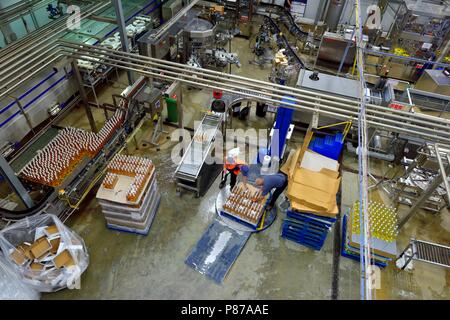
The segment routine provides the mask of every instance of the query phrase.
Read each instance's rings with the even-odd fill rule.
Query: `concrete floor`
[[[42,299],[332,299],[333,263],[338,265],[338,299],[359,299],[359,263],[343,257],[333,261],[335,226],[331,231],[322,250],[318,252],[280,238],[281,225],[284,214],[280,213],[272,226],[263,232],[252,235],[222,284],[218,285],[186,265],[184,261],[215,216],[215,201],[218,190],[219,178],[204,197],[196,198],[190,193],[183,194],[181,198],[176,196],[173,175],[176,165],[171,162],[170,155],[174,143],[162,136],[159,151],[155,147],[144,146],[142,140],[150,137],[151,127],[147,122],[137,136],[139,149],[132,143],[127,150],[133,154],[149,156],[157,166],[157,177],[162,197],[160,207],[148,237],[108,230],[93,191],[80,210],[72,215],[66,224],[83,237],[90,255],[90,265],[82,277],[81,290],[65,290],[55,293],[42,295]],[[382,288],[376,291],[377,299],[450,299],[450,271],[417,262],[413,272],[398,271],[392,266],[382,271]],[[450,241],[450,216],[447,211],[436,215],[419,211],[402,230],[398,239],[398,249],[403,250],[411,236],[448,245]],[[210,92],[184,89],[184,117],[186,126],[193,125],[193,121],[200,118],[206,96],[210,96]],[[351,206],[358,196],[357,174],[344,171],[342,183],[342,210]],[[83,109],[78,108],[60,125],[72,125],[89,129]],[[256,66],[243,63],[240,74],[266,79],[270,69],[262,70]],[[99,96],[100,101],[107,102],[112,93],[119,93],[123,87],[118,84],[104,88]],[[262,127],[270,125],[270,118],[262,121],[254,117],[254,107],[248,123],[235,122],[238,127],[249,125]],[[246,40],[235,38],[232,46],[239,52],[242,62],[252,58],[241,42]],[[356,161],[353,155],[346,153],[343,162],[346,167],[356,169]],[[290,145],[292,149],[302,142],[302,134],[294,133]],[[103,110],[93,108],[95,119],[100,124],[104,122]],[[370,165],[373,173],[385,171],[384,164],[375,162]],[[387,196],[379,192],[370,195],[387,201]],[[407,208],[401,208],[401,215]]]

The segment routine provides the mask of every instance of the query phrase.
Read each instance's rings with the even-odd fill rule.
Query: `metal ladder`
[[[411,239],[409,244],[402,253],[399,257],[399,259],[405,257],[405,265],[400,269],[404,270],[412,260],[416,260],[440,266],[447,268],[450,268],[450,247],[445,246],[425,241],[415,239]]]

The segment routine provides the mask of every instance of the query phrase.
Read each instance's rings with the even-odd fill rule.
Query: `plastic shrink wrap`
[[[89,263],[89,256],[86,247],[82,238],[63,224],[54,214],[42,214],[23,219],[2,230],[0,234],[0,247],[4,255],[6,263],[11,269],[15,271],[23,282],[40,292],[54,292],[66,288],[79,288],[81,274],[85,271]]]

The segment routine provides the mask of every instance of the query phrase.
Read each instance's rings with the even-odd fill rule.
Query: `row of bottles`
[[[257,223],[263,212],[264,207],[262,204],[252,201],[262,195],[260,190],[250,190],[245,188],[240,184],[234,187],[231,191],[231,193],[222,208],[227,212],[234,215],[245,219],[254,223]]]
[[[108,171],[114,173],[122,175],[132,176],[133,177],[137,175],[149,176],[153,168],[153,164],[151,160],[146,158],[131,156],[122,155],[118,154],[113,159],[108,166]]]
[[[389,207],[381,203],[374,201],[369,201],[368,206],[369,226],[371,235],[376,238],[389,242],[395,241],[398,233],[397,218],[397,212],[393,207]],[[356,202],[353,207],[352,216],[352,233],[359,234],[360,232],[360,203]]]
[[[37,152],[36,156],[22,169],[21,176],[29,180],[43,184],[53,186],[59,186],[66,177],[71,174],[78,163],[86,156],[95,156],[110,138],[123,121],[123,117],[122,112],[118,110],[111,119],[108,120],[103,128],[97,134],[80,129],[70,127],[62,129],[44,148]]]
[[[104,188],[109,189],[114,189],[114,188],[118,181],[119,177],[117,174],[112,173],[108,172],[105,177],[102,184]]]

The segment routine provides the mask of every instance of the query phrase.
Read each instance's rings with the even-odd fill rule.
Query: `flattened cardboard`
[[[295,153],[292,149],[286,161],[280,169],[280,171],[288,176],[289,176],[289,172],[290,170],[291,164],[295,156],[296,151]]]
[[[47,238],[45,236],[40,238],[36,241],[36,242],[32,244],[30,249],[33,256],[37,259],[39,259],[43,257],[50,251],[51,247],[51,246]]]
[[[315,209],[292,200],[291,201],[291,205],[292,209],[299,212],[312,213],[319,216],[334,218],[339,213],[339,209],[337,205],[337,203],[330,211],[318,210]]]
[[[339,171],[339,163],[335,160],[314,152],[310,150],[306,150],[300,164],[300,167],[316,172],[320,172],[323,169],[328,169],[334,171]]]
[[[74,260],[72,256],[68,250],[66,249],[54,258],[53,261],[56,267],[56,268],[61,269],[59,268],[71,266],[75,264]]]
[[[288,197],[292,198],[299,203],[307,206],[319,211],[330,211],[335,207],[336,203],[336,194],[331,194],[321,190],[305,185],[293,182],[288,185]]]
[[[295,153],[293,157],[290,162],[289,171],[289,178],[291,178],[293,177],[299,162],[300,158],[301,149],[298,149]]]
[[[13,249],[10,255],[11,258],[17,265],[22,266],[28,261],[26,257],[23,252],[17,249]]]
[[[301,168],[296,170],[293,181],[296,183],[313,188],[326,193],[333,194],[335,195],[339,189],[340,179],[336,179],[338,175],[338,172],[332,171],[327,169],[323,169],[319,172],[315,172],[304,168]]]

